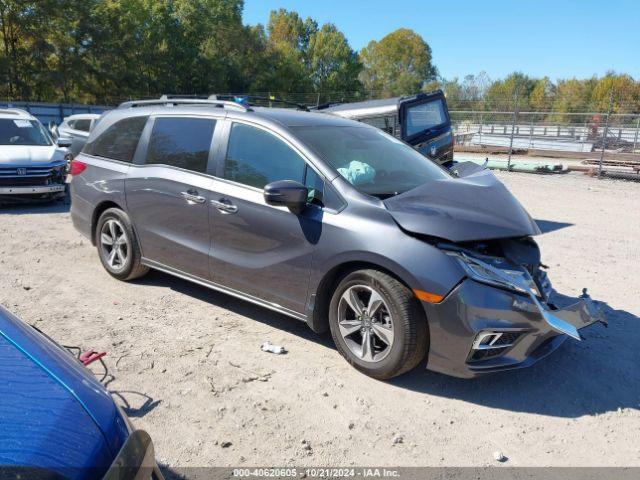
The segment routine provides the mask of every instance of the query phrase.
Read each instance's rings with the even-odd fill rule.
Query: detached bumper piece
[[[554,316],[571,325],[578,330],[598,322],[602,324],[606,327],[608,323],[600,305],[589,297],[585,291],[577,301],[570,297],[558,293],[554,290],[552,290],[547,302],[553,308],[552,312]]]
[[[156,463],[153,444],[149,434],[142,430],[136,430],[130,435],[118,454],[112,465],[104,476],[102,480],[165,480]]]

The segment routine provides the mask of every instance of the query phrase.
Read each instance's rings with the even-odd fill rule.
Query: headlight
[[[505,288],[519,293],[528,294],[532,292],[537,296],[541,296],[535,283],[529,274],[524,270],[517,270],[501,268],[497,267],[459,251],[445,251],[444,253],[456,259],[466,272],[469,277],[476,281],[501,288]]]
[[[505,288],[528,296],[548,325],[558,332],[566,334],[577,340],[581,339],[579,332],[573,325],[556,316],[539,301],[540,294],[534,282],[526,270],[514,270],[496,267],[484,261],[468,255],[461,251],[443,250],[443,252],[455,258],[465,270],[470,278],[476,281],[501,288]],[[501,259],[496,259],[499,263]]]

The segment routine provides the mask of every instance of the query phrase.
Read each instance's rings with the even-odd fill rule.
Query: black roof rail
[[[231,108],[247,112],[252,110],[251,108],[234,101],[216,99],[215,96],[210,96],[208,99],[188,97],[176,95],[162,95],[159,99],[126,101],[120,104],[116,109],[120,109],[160,105],[170,106],[179,105],[210,105],[222,108]]]
[[[272,96],[266,97],[262,96],[246,95],[240,95],[223,94],[219,95],[212,95],[208,98],[219,99],[233,99],[239,97],[247,98],[250,105],[259,106],[252,102],[252,100],[264,101],[278,103],[295,106],[299,110],[306,111],[310,111],[307,105],[279,98]]]

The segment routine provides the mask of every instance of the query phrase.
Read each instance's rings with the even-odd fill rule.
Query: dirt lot
[[[159,463],[170,466],[291,465],[481,466],[494,463],[493,451],[502,450],[510,466],[640,465],[640,184],[597,180],[578,175],[545,176],[500,173],[501,177],[547,233],[538,239],[554,285],[560,292],[577,296],[585,286],[593,297],[608,303],[609,329],[596,325],[585,332],[586,342],[567,341],[561,350],[532,368],[465,381],[421,370],[387,383],[371,380],[348,366],[334,349],[329,336],[316,336],[302,323],[158,272],[131,284],[115,281],[102,269],[93,246],[72,228],[67,205],[4,209],[0,213],[0,302],[27,322],[33,323],[63,344],[108,350],[107,363],[113,378],[107,388],[127,400],[133,421],[153,436]],[[287,347],[289,354],[278,356],[262,352],[258,346],[265,340]]]

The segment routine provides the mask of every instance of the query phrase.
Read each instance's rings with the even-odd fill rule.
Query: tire
[[[129,281],[145,275],[150,269],[146,266],[141,264],[141,252],[128,215],[123,211],[117,208],[109,208],[103,212],[98,221],[95,233],[95,242],[100,260],[106,271],[115,278],[125,281]],[[115,232],[116,242],[119,248],[114,248],[109,243]],[[115,255],[112,250],[116,250]]]
[[[371,377],[382,380],[391,378],[405,373],[414,368],[424,359],[428,349],[428,327],[426,318],[421,306],[411,290],[396,279],[385,273],[376,270],[368,269],[355,271],[348,274],[340,281],[332,296],[329,309],[329,321],[332,337],[339,352],[352,366]],[[359,317],[352,305],[357,305],[363,315]],[[355,303],[352,296],[354,292],[357,298]],[[375,313],[369,316],[371,309]],[[365,336],[370,340],[366,343]]]

